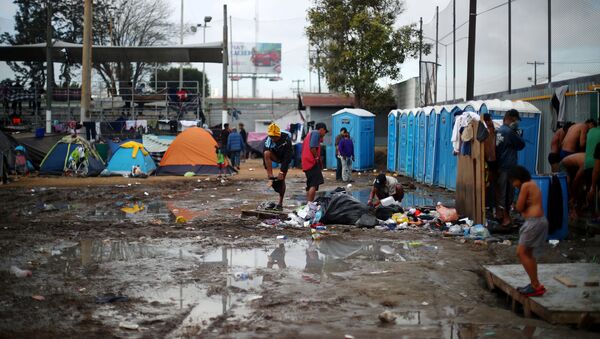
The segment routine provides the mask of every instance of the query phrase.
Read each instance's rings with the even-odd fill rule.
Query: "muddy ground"
[[[258,219],[241,219],[239,213],[275,196],[265,184],[259,164],[251,161],[243,165],[241,174],[223,181],[204,178],[24,178],[0,190],[0,337],[196,337],[267,338],[318,337],[341,338],[348,334],[358,338],[474,338],[478,337],[545,338],[598,337],[597,328],[586,331],[564,326],[554,326],[538,319],[528,319],[512,312],[504,295],[486,290],[481,265],[517,263],[514,245],[461,243],[458,239],[443,238],[440,233],[426,230],[408,230],[393,232],[360,229],[341,225],[327,228],[332,233],[319,241],[313,241],[307,229],[261,227]],[[598,262],[600,241],[576,235],[554,248],[545,249],[540,262]],[[289,176],[287,209],[301,205],[304,184],[302,172],[294,171]],[[452,196],[441,190],[418,188],[409,195],[412,200],[427,203],[452,200]],[[362,200],[375,173],[361,173],[351,189]],[[395,324],[381,324],[377,315],[388,309],[399,316]],[[17,278],[10,273],[11,266],[32,270],[32,277]],[[327,181],[322,191],[337,187],[332,172],[326,172]],[[108,296],[127,296],[126,300],[102,303]],[[175,218],[181,215],[187,223],[176,223]],[[285,240],[277,239],[278,234],[288,236]],[[44,300],[36,300],[31,296],[42,296]]]

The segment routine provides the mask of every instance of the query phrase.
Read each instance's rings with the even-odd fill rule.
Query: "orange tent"
[[[202,128],[193,127],[187,129],[175,138],[165,153],[156,172],[159,175],[182,175],[189,171],[199,175],[216,174],[231,174],[233,171],[226,158],[224,168],[220,170],[217,164],[217,158],[216,149],[218,146],[212,135]]]

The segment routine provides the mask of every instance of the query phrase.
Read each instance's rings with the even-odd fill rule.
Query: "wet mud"
[[[215,337],[236,338],[344,337],[350,335],[356,338],[472,338],[485,337],[538,338],[597,337],[596,329],[586,331],[564,326],[554,326],[538,319],[527,319],[512,312],[504,295],[486,290],[481,265],[517,263],[514,245],[464,243],[429,230],[409,230],[389,232],[338,225],[328,227],[329,235],[318,241],[312,240],[307,229],[258,227],[260,220],[240,217],[242,210],[255,208],[259,203],[275,197],[263,181],[238,178],[188,180],[152,182],[141,181],[80,187],[54,185],[7,187],[0,188],[0,337],[112,337],[145,338]],[[598,240],[575,237],[543,252],[540,262],[595,262],[600,254]],[[452,195],[440,190],[420,187],[407,190],[405,203],[411,205],[452,204]],[[301,174],[295,173],[289,180],[286,208],[293,209],[301,204],[304,184]],[[351,192],[360,200],[366,200],[373,173],[364,173],[356,177]],[[32,271],[32,276],[20,278],[11,273],[12,266]],[[378,316],[385,311],[392,312],[396,318],[393,323],[382,323]],[[328,171],[324,190],[337,187]]]

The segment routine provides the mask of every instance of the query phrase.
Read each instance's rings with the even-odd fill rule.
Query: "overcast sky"
[[[310,74],[308,68],[308,45],[304,29],[307,25],[306,10],[312,5],[312,0],[184,0],[184,21],[186,25],[202,23],[204,16],[212,16],[213,20],[206,32],[207,42],[222,41],[223,4],[228,4],[228,13],[233,19],[233,42],[273,42],[282,44],[282,80],[275,82],[258,80],[258,95],[262,97],[292,97],[293,80],[305,80],[301,86],[304,91],[317,91],[316,73]],[[573,0],[569,1],[553,1],[553,46],[553,78],[560,76],[574,76],[600,73],[600,11],[600,0]],[[507,0],[478,0],[476,75],[475,94],[507,90]],[[534,61],[547,63],[547,0],[515,0],[513,4],[513,89],[532,85],[533,67],[526,63]],[[439,59],[439,100],[445,99],[447,73],[449,98],[452,98],[452,11],[451,0],[405,0],[405,10],[398,19],[398,25],[417,23],[423,16],[425,37],[435,38],[435,6],[440,5],[440,41],[447,44],[448,60],[446,61],[446,48],[440,44]],[[462,25],[468,19],[468,0],[457,0],[457,59],[456,98],[464,98],[468,25]],[[11,0],[0,0],[0,32],[12,31],[13,19],[16,9]],[[215,95],[220,96],[222,87],[222,66],[218,64],[207,64],[207,72]],[[402,78],[407,79],[418,75],[418,61],[408,59],[402,67]],[[251,95],[251,79],[245,79],[235,85],[235,96],[247,97]],[[181,0],[167,0],[170,6],[172,21],[179,24]],[[195,34],[186,36],[184,44],[202,43],[202,30]],[[538,79],[541,83],[547,79],[547,64],[538,68]],[[0,62],[0,79],[12,75],[5,63]],[[436,61],[433,52],[423,60]],[[258,12],[258,35],[256,35],[255,17]],[[391,84],[390,80],[382,79],[381,84]],[[179,34],[178,29],[173,34],[176,42]],[[201,69],[201,63],[192,65]]]

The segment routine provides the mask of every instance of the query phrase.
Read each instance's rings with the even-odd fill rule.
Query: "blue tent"
[[[101,173],[105,166],[100,156],[92,146],[84,139],[78,136],[66,136],[57,142],[42,161],[40,167],[40,174],[61,175],[66,172],[72,171],[79,175],[92,176],[96,176]],[[73,166],[72,159],[73,152],[79,149],[83,152],[81,160],[75,169]]]
[[[106,175],[125,175],[130,174],[133,166],[139,166],[142,172],[148,175],[152,174],[156,170],[156,166],[153,160],[142,144],[133,141],[129,141],[119,145],[118,149],[116,150],[109,161],[106,170],[101,174]]]

